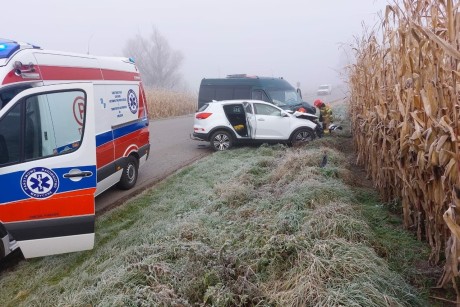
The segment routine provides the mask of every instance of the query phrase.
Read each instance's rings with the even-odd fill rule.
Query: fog
[[[224,77],[228,74],[243,73],[286,78],[294,87],[298,81],[303,89],[310,90],[324,83],[337,84],[341,81],[338,72],[347,61],[341,44],[353,42],[353,37],[360,37],[363,31],[363,22],[372,28],[380,19],[378,12],[384,11],[387,0],[331,0],[327,1],[295,0],[170,0],[166,1],[148,0],[119,1],[115,0],[80,0],[76,1],[48,0],[25,0],[20,1],[9,1],[2,11],[2,25],[0,37],[34,44],[47,49],[112,56],[121,56],[127,40],[139,34],[145,36],[150,35],[153,25],[166,38],[173,49],[181,51],[185,57],[181,71],[190,91],[197,92],[201,78]]]

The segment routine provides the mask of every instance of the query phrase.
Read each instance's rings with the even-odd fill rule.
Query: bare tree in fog
[[[143,83],[147,86],[168,89],[182,89],[184,85],[183,77],[179,70],[183,61],[183,56],[181,52],[171,48],[166,38],[160,34],[156,27],[152,27],[152,33],[147,37],[143,37],[139,34],[127,42],[123,52],[125,56],[134,58],[142,76]]]

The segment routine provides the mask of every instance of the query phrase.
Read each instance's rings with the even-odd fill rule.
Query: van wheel
[[[223,151],[228,149],[232,147],[233,143],[233,139],[230,133],[226,131],[221,130],[216,132],[212,135],[210,140],[211,146],[215,151]]]
[[[128,190],[132,188],[136,184],[138,176],[138,161],[135,157],[131,156],[130,156],[126,159],[128,159],[127,163],[124,169],[123,168],[123,173],[119,182],[117,185],[117,187],[124,190]]]
[[[303,128],[296,130],[292,135],[290,141],[291,146],[297,146],[308,143],[309,142],[315,139],[315,134],[313,130],[308,128]]]

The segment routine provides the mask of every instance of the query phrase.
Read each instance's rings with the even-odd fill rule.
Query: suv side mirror
[[[289,117],[289,114],[287,112],[283,111],[281,113],[281,117]]]

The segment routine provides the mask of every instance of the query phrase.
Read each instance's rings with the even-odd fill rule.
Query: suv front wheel
[[[210,141],[211,147],[216,151],[223,151],[228,149],[232,147],[233,143],[233,139],[232,135],[228,132],[223,130],[220,130],[212,134]]]
[[[308,128],[303,128],[296,130],[292,135],[290,141],[291,146],[298,146],[309,142],[315,139],[315,134],[313,130]]]

